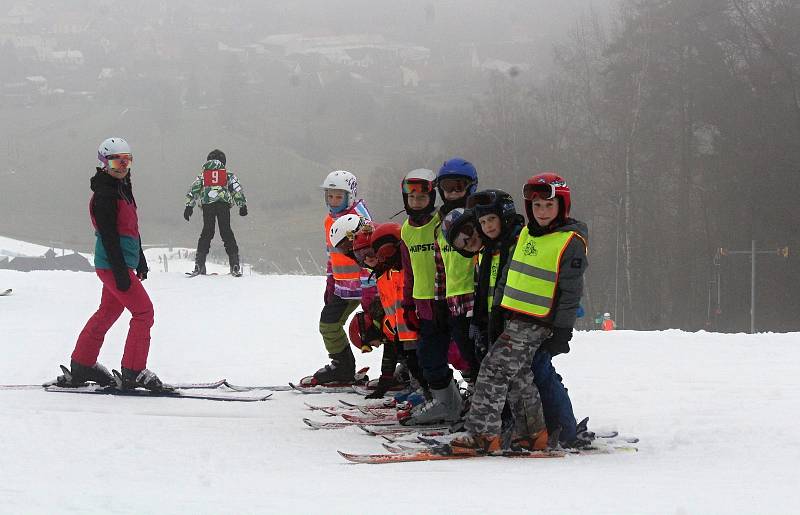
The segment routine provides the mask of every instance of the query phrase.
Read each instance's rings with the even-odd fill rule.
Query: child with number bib
[[[221,150],[215,149],[209,153],[201,174],[197,176],[186,195],[184,218],[188,222],[192,214],[196,201],[200,204],[203,215],[203,228],[198,241],[194,271],[187,275],[193,276],[206,274],[206,259],[215,230],[215,224],[218,223],[220,232],[229,261],[231,276],[242,277],[238,246],[230,222],[230,210],[233,204],[239,207],[239,216],[247,216],[248,212],[244,192],[237,176],[226,168],[226,156]]]

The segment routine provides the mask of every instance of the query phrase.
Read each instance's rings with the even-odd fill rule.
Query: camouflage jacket
[[[217,202],[223,202],[240,206],[246,205],[246,199],[241,185],[235,174],[223,168],[216,169],[206,169],[200,174],[195,179],[186,195],[186,206],[194,206],[197,201],[201,206]]]

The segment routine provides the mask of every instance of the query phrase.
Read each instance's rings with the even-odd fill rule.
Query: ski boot
[[[586,417],[577,424],[576,429],[576,438],[566,441],[561,441],[560,445],[565,448],[576,449],[584,449],[592,446],[595,439],[595,433],[588,430],[588,417]]]
[[[206,275],[206,258],[207,254],[197,253],[195,263],[195,267],[193,271],[187,274],[188,276],[193,277],[199,275]]]
[[[451,381],[447,387],[443,389],[431,389],[433,399],[420,405],[414,407],[410,412],[402,413],[398,413],[398,419],[402,425],[426,425],[438,423],[450,423],[459,421],[463,404],[461,395],[457,385],[454,381]]]
[[[76,387],[85,386],[89,381],[101,386],[114,386],[116,383],[112,374],[102,364],[96,363],[90,367],[71,360],[69,369],[62,365],[61,368],[63,372],[55,381],[48,384],[63,387]]]
[[[511,450],[525,452],[545,450],[548,448],[549,444],[548,433],[547,429],[543,429],[536,433],[512,439],[511,444]]]
[[[320,385],[325,386],[342,386],[355,384],[359,382],[355,376],[355,359],[349,344],[345,349],[335,354],[328,354],[332,362],[320,369],[311,376],[307,376],[300,381],[300,386],[304,387],[308,387]]]
[[[473,455],[475,456],[495,453],[501,450],[501,439],[499,435],[477,434],[472,434],[467,432],[450,440],[449,445],[453,455]]]
[[[231,254],[229,256],[230,272],[233,277],[241,277],[242,273],[240,264],[239,255],[237,254]]]
[[[123,367],[121,373],[114,371],[118,387],[121,389],[131,389],[142,388],[157,392],[169,390],[162,382],[155,373],[146,368],[140,371],[136,371]]]

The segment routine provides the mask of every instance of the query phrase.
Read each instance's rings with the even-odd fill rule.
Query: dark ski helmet
[[[456,239],[462,233],[469,237],[477,230],[477,219],[474,213],[471,209],[459,208],[455,208],[446,215],[441,224],[441,228],[443,235],[450,246],[460,254],[465,257],[472,257],[477,253],[467,251],[455,245]]]
[[[498,189],[490,189],[477,192],[469,196],[466,203],[466,207],[473,210],[477,219],[488,214],[495,214],[502,220],[504,224],[510,223],[516,216],[516,211],[513,199],[510,194]]]
[[[217,160],[221,162],[224,167],[226,164],[226,156],[223,151],[218,149],[214,149],[207,155],[207,160]]]

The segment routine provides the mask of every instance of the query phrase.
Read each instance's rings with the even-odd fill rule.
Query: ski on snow
[[[289,385],[284,385],[243,386],[231,384],[225,378],[220,380],[208,382],[184,383],[165,384],[165,388],[179,390],[190,390],[201,389],[240,392],[267,391],[288,391],[292,389]],[[42,384],[8,384],[0,385],[0,390],[36,390],[52,386],[57,386],[54,381]]]
[[[224,378],[216,381],[208,382],[185,383],[165,384],[165,388],[172,389],[188,390],[191,389],[217,389],[228,384]],[[36,390],[53,386],[57,386],[54,380],[43,384],[10,384],[0,385],[0,390],[19,390],[36,389]],[[86,385],[89,386],[94,384],[92,382]]]
[[[7,296],[11,294],[12,293],[12,289],[10,288],[3,291],[0,291],[0,296]]]
[[[499,456],[519,458],[523,457],[528,458],[562,458],[567,454],[562,451],[537,451],[526,453],[500,453],[496,455],[488,455],[456,454],[442,450],[424,449],[416,451],[404,451],[399,453],[377,454],[360,454],[346,453],[342,451],[336,451],[344,458],[354,463],[371,464],[380,464],[425,461],[432,461],[462,459]]]
[[[608,443],[600,443],[584,449],[552,449],[537,451],[500,451],[496,453],[457,453],[450,445],[433,441],[429,441],[424,447],[416,447],[405,445],[398,445],[382,444],[390,452],[386,454],[357,454],[338,451],[340,455],[349,461],[356,463],[369,464],[379,464],[424,461],[431,461],[476,458],[492,458],[496,457],[536,459],[551,458],[562,458],[568,456],[584,456],[636,452],[638,448],[627,445],[619,445]]]
[[[114,387],[105,387],[97,385],[93,385],[77,387],[61,387],[52,385],[43,388],[48,392],[83,394],[149,397],[177,398],[236,402],[257,402],[269,399],[273,394],[271,392],[265,395],[254,396],[232,395],[221,393],[203,393],[192,391],[184,391],[180,389],[155,391],[140,389],[121,389]]]

